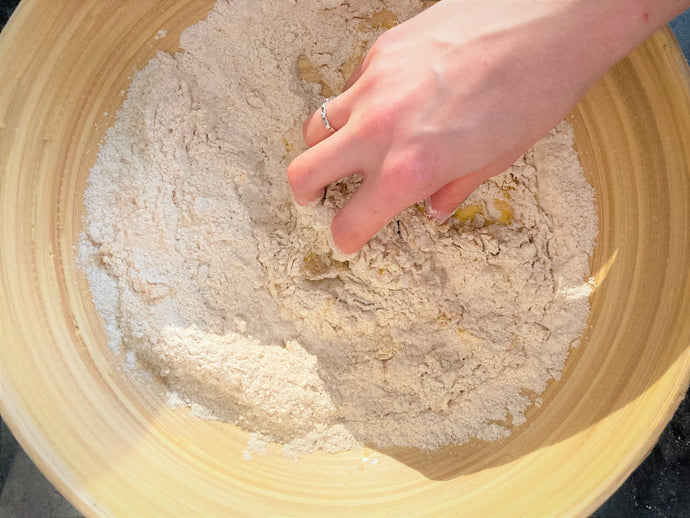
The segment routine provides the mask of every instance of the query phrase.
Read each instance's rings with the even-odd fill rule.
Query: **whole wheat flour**
[[[81,262],[90,280],[94,303],[105,321],[112,347],[128,354],[133,373],[147,372],[167,385],[172,402],[193,406],[198,414],[234,423],[253,433],[254,451],[263,451],[267,440],[284,443],[288,452],[337,451],[365,443],[383,447],[395,445],[429,449],[474,438],[494,441],[525,421],[524,412],[552,378],[558,378],[571,347],[578,343],[589,312],[588,256],[593,249],[597,226],[593,197],[574,152],[572,129],[563,122],[506,172],[480,187],[446,225],[436,226],[415,207],[406,210],[352,258],[334,256],[327,239],[329,221],[357,184],[354,178],[329,188],[323,204],[305,211],[294,206],[285,173],[288,162],[303,150],[300,122],[320,104],[322,96],[337,92],[370,43],[386,28],[415,14],[423,5],[419,1],[221,0],[205,20],[182,33],[180,54],[160,53],[133,77],[128,95],[102,146],[86,190],[87,227],[81,243]]]

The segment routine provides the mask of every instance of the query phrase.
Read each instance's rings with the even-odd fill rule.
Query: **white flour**
[[[285,443],[288,452],[339,451],[363,443],[431,448],[476,437],[490,441],[508,435],[510,426],[524,423],[524,412],[552,378],[558,378],[571,346],[577,345],[589,312],[588,256],[593,249],[597,226],[593,197],[572,147],[572,129],[564,122],[508,171],[478,189],[447,225],[435,226],[416,208],[409,208],[352,258],[338,261],[327,242],[329,220],[351,191],[354,181],[331,187],[323,206],[304,211],[293,204],[285,173],[288,162],[302,150],[301,121],[321,103],[321,93],[336,93],[368,44],[396,19],[402,21],[421,9],[421,1],[220,1],[206,20],[186,30],[181,37],[182,54],[160,54],[134,76],[127,98],[102,146],[85,195],[88,224],[81,245],[81,259],[113,347],[137,354],[131,370],[143,369],[165,381],[173,401],[195,407],[197,414],[232,422],[254,433],[255,451],[264,451],[266,439]]]

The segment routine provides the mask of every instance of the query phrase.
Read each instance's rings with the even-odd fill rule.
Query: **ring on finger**
[[[334,97],[329,97],[323,102],[320,108],[321,119],[326,129],[332,133],[336,133],[336,129],[332,127],[327,117],[326,110],[328,104],[330,100],[334,99]]]

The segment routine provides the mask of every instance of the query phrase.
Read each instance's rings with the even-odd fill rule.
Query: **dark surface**
[[[18,0],[0,0],[0,31],[4,27],[11,14],[20,1]]]
[[[20,447],[3,421],[0,419],[0,493],[1,493],[10,468],[15,455]]]
[[[669,23],[670,26],[679,42],[686,59],[690,64],[690,9],[689,9]]]
[[[690,517],[690,390],[673,418],[662,434],[657,444],[647,458],[612,497],[608,500],[593,514],[593,518],[660,517]]]
[[[686,396],[672,420],[663,432],[657,444],[647,458],[612,497],[607,501],[593,514],[593,518],[670,518],[690,516],[690,391]],[[0,420],[0,494],[19,446],[4,423]],[[686,57],[690,60],[690,9],[670,23],[680,43]],[[0,29],[2,28],[18,3],[18,0],[0,0]]]

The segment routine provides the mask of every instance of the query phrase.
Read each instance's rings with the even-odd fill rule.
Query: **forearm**
[[[643,40],[657,30],[690,7],[690,0],[610,0],[609,3],[618,4],[630,12],[631,16],[631,27],[637,29],[639,39]]]
[[[690,0],[573,0],[574,8],[590,28],[592,36],[591,42],[582,42],[586,45],[590,43],[596,45],[603,65],[607,69],[622,59],[650,36],[686,9],[690,8]]]
[[[574,104],[596,80],[659,29],[690,6],[690,0],[527,0],[527,2],[516,2],[522,9],[529,8],[536,16],[522,31],[522,40],[516,48],[516,54],[529,54],[539,56],[545,81],[544,88],[545,92],[555,93],[553,82],[558,78],[562,81],[558,88],[575,96],[568,103]],[[517,58],[516,65],[522,66],[523,58]],[[570,85],[579,85],[581,89],[574,88]],[[539,89],[539,84],[531,87]]]

